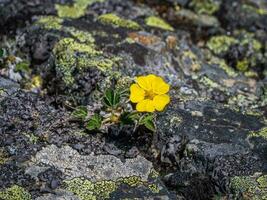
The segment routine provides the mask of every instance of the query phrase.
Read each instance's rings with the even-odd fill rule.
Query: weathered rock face
[[[267,199],[267,32],[266,28],[267,16],[267,6],[264,0],[251,1],[191,0],[146,1],[102,0],[72,0],[18,1],[0,0],[0,136],[0,199],[36,199],[40,200],[65,199],[75,200],[100,199],[251,199]],[[128,89],[135,76],[155,74],[164,78],[171,87],[170,94],[171,102],[163,112],[157,112],[155,120],[156,130],[153,134],[143,127],[137,129],[131,125],[110,124],[101,131],[88,131],[80,121],[73,119],[72,112],[75,107],[85,106],[91,117],[94,112],[100,112],[102,94],[107,88],[116,86]]]

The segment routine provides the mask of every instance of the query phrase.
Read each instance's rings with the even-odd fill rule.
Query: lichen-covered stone
[[[35,23],[38,25],[40,25],[47,29],[51,29],[60,30],[62,27],[62,25],[61,25],[63,21],[64,20],[60,18],[55,16],[41,16]]]
[[[207,47],[213,52],[218,55],[224,54],[225,53],[229,50],[230,46],[236,44],[238,42],[235,38],[227,36],[213,36],[207,43]]]
[[[105,24],[109,24],[114,25],[120,27],[136,30],[141,29],[140,25],[138,23],[131,20],[128,20],[121,18],[118,16],[112,13],[108,13],[110,14],[104,14],[98,17],[98,20],[103,23]]]
[[[7,200],[30,200],[32,199],[30,194],[23,188],[19,186],[15,185],[2,191],[0,191],[0,199]]]
[[[162,19],[159,17],[155,16],[151,16],[147,18],[146,17],[145,21],[147,25],[153,27],[158,28],[169,31],[174,31],[173,27],[166,22]]]
[[[74,18],[78,18],[84,15],[86,11],[87,6],[88,6],[94,3],[98,2],[102,2],[105,0],[75,0],[73,5],[66,5],[56,4],[55,7],[57,11],[59,17]]]

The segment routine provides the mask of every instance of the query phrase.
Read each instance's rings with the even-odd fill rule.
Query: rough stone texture
[[[77,151],[72,149],[71,147],[65,146],[61,148],[58,148],[54,145],[45,148],[38,152],[35,157],[32,161],[36,164],[45,164],[54,167],[63,172],[67,179],[72,179],[76,177],[85,177],[91,181],[112,180],[114,181],[120,178],[135,176],[141,177],[143,181],[147,180],[149,175],[152,168],[152,163],[140,156],[133,159],[126,159],[124,163],[119,159],[114,156],[106,155],[101,155],[95,156],[91,155],[85,156],[81,156]]]

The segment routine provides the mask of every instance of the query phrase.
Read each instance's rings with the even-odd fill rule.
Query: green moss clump
[[[238,43],[238,40],[232,37],[226,36],[227,35],[223,35],[221,36],[215,36],[210,39],[206,44],[209,49],[214,53],[217,55],[221,55],[225,53],[229,50],[230,46],[231,46]]]
[[[164,29],[162,30],[174,31],[174,28],[162,19],[159,17],[155,16],[151,16],[145,19],[145,23],[149,26],[157,28]]]
[[[245,59],[241,61],[238,61],[236,67],[239,71],[243,72],[247,71],[249,67],[249,63],[247,59]]]
[[[199,14],[206,14],[211,15],[215,13],[215,12],[219,10],[220,6],[220,2],[219,1],[211,0],[193,0],[190,2],[190,6],[193,7],[194,11]]]
[[[105,0],[75,0],[75,3],[72,5],[71,6],[67,5],[56,4],[55,7],[57,11],[59,17],[74,18],[78,18],[84,15],[86,11],[86,8],[90,5],[97,2],[102,2]]]
[[[261,130],[257,131],[253,131],[249,133],[249,136],[252,137],[261,137],[267,140],[267,127],[262,128]]]
[[[112,181],[102,181],[94,183],[88,180],[81,178],[77,178],[67,181],[65,181],[65,185],[67,190],[70,191],[76,195],[82,200],[90,200],[103,199],[107,199],[109,198],[111,193],[114,192],[117,188],[116,183]]]
[[[141,29],[140,25],[137,23],[131,20],[129,20],[123,19],[116,15],[112,13],[107,13],[109,14],[104,14],[98,17],[98,20],[103,23],[106,24],[111,24],[120,27],[129,28],[127,29],[132,29],[136,30]]]
[[[62,27],[62,25],[61,25],[63,21],[64,20],[55,16],[41,16],[35,23],[35,24],[43,26],[46,29],[51,29],[60,30]]]
[[[32,198],[31,199],[31,194],[27,192],[24,188],[23,188],[19,186],[15,185],[11,187],[4,190],[5,191],[0,191],[0,199],[5,200],[31,200]]]

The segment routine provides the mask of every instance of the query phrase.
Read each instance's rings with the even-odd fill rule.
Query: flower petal
[[[140,87],[148,91],[152,89],[152,84],[153,80],[157,77],[155,75],[151,74],[150,75],[137,77],[137,82]]]
[[[146,99],[144,100],[139,102],[136,106],[136,110],[140,112],[154,112],[155,110],[153,103],[153,101],[148,99]]]
[[[167,93],[169,91],[170,87],[161,77],[156,77],[153,79],[152,86],[153,91],[155,94],[159,94],[159,95]]]
[[[165,107],[170,101],[170,99],[169,95],[164,94],[162,95],[158,95],[154,97],[153,102],[154,106],[157,111],[162,111]]]
[[[132,84],[130,88],[130,101],[134,103],[137,103],[143,100],[145,96],[145,91],[136,84]]]

